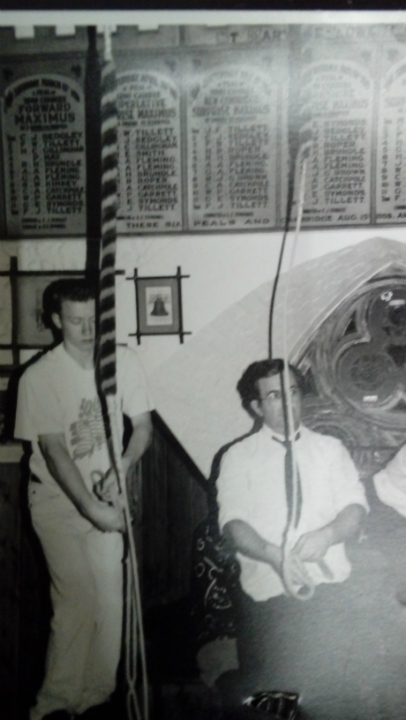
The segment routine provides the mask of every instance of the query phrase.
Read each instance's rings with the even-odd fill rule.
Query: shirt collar
[[[262,427],[266,435],[272,439],[275,439],[277,442],[284,443],[286,439],[284,434],[277,433],[276,431],[272,430],[269,426],[264,423]],[[292,435],[289,439],[297,441],[300,437],[303,427],[300,425],[299,427]]]

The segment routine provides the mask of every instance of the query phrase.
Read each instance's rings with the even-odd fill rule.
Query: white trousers
[[[37,702],[30,715],[31,720],[37,720],[57,709],[61,709],[80,714],[90,707],[105,702],[114,690],[121,643],[123,596],[123,541],[120,533],[103,533],[81,516],[71,502],[58,487],[50,489],[42,484],[31,482],[29,486],[29,502],[33,524],[42,544],[51,578],[51,595],[53,610],[50,639],[47,654],[45,679],[37,697]]]

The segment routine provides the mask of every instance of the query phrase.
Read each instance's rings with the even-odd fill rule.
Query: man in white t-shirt
[[[54,282],[46,291],[52,322],[62,335],[62,342],[27,369],[20,380],[18,396],[15,437],[31,442],[29,502],[33,524],[42,544],[51,578],[51,594],[53,613],[45,676],[35,707],[31,711],[31,720],[110,717],[109,698],[114,689],[120,652],[122,624],[122,568],[124,519],[122,509],[109,490],[113,475],[107,445],[101,406],[96,385],[94,362],[95,338],[95,289],[85,280],[69,279]],[[120,437],[123,432],[123,413],[131,419],[132,433],[122,457],[123,470],[126,476],[148,446],[151,435],[151,403],[141,366],[135,353],[129,349],[119,347],[117,355],[118,421]]]
[[[241,699],[258,690],[276,690],[300,693],[304,717],[332,719],[346,717],[337,698],[346,680],[344,672],[351,642],[350,626],[343,605],[346,601],[344,588],[351,572],[351,566],[345,550],[345,541],[357,535],[367,508],[365,493],[350,455],[338,439],[313,432],[300,424],[301,414],[300,374],[290,367],[288,392],[291,398],[293,425],[293,458],[297,467],[296,518],[290,525],[290,580],[288,584],[283,569],[283,548],[292,495],[287,483],[285,430],[286,426],[283,393],[283,360],[253,362],[245,372],[237,386],[245,409],[261,423],[260,429],[232,445],[223,456],[218,482],[219,525],[222,531],[235,548],[241,569],[241,591],[234,600],[238,611],[238,637],[241,674],[239,689]],[[299,600],[301,588],[314,587],[314,596],[304,603]],[[340,610],[343,622],[337,624],[337,614]]]

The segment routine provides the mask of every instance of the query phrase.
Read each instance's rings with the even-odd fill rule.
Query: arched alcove
[[[399,445],[404,443],[406,435],[406,264],[395,262],[357,288],[334,309],[310,337],[299,357],[299,365],[305,376],[308,393],[305,400],[305,422],[316,430],[339,437],[350,448],[363,475],[369,476],[381,468]]]

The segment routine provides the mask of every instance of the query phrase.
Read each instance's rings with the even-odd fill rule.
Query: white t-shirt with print
[[[84,370],[66,351],[61,343],[54,349],[48,352],[26,370],[21,379],[19,385],[15,431],[15,438],[31,441],[33,450],[30,460],[30,470],[49,488],[56,489],[57,484],[48,470],[38,443],[39,436],[50,434],[64,434],[69,454],[81,473],[86,486],[90,489],[110,467],[110,463],[100,401],[97,393],[94,368]],[[120,438],[123,431],[123,412],[131,418],[153,408],[141,365],[135,352],[128,348],[117,347],[117,406],[119,410],[117,419]]]

